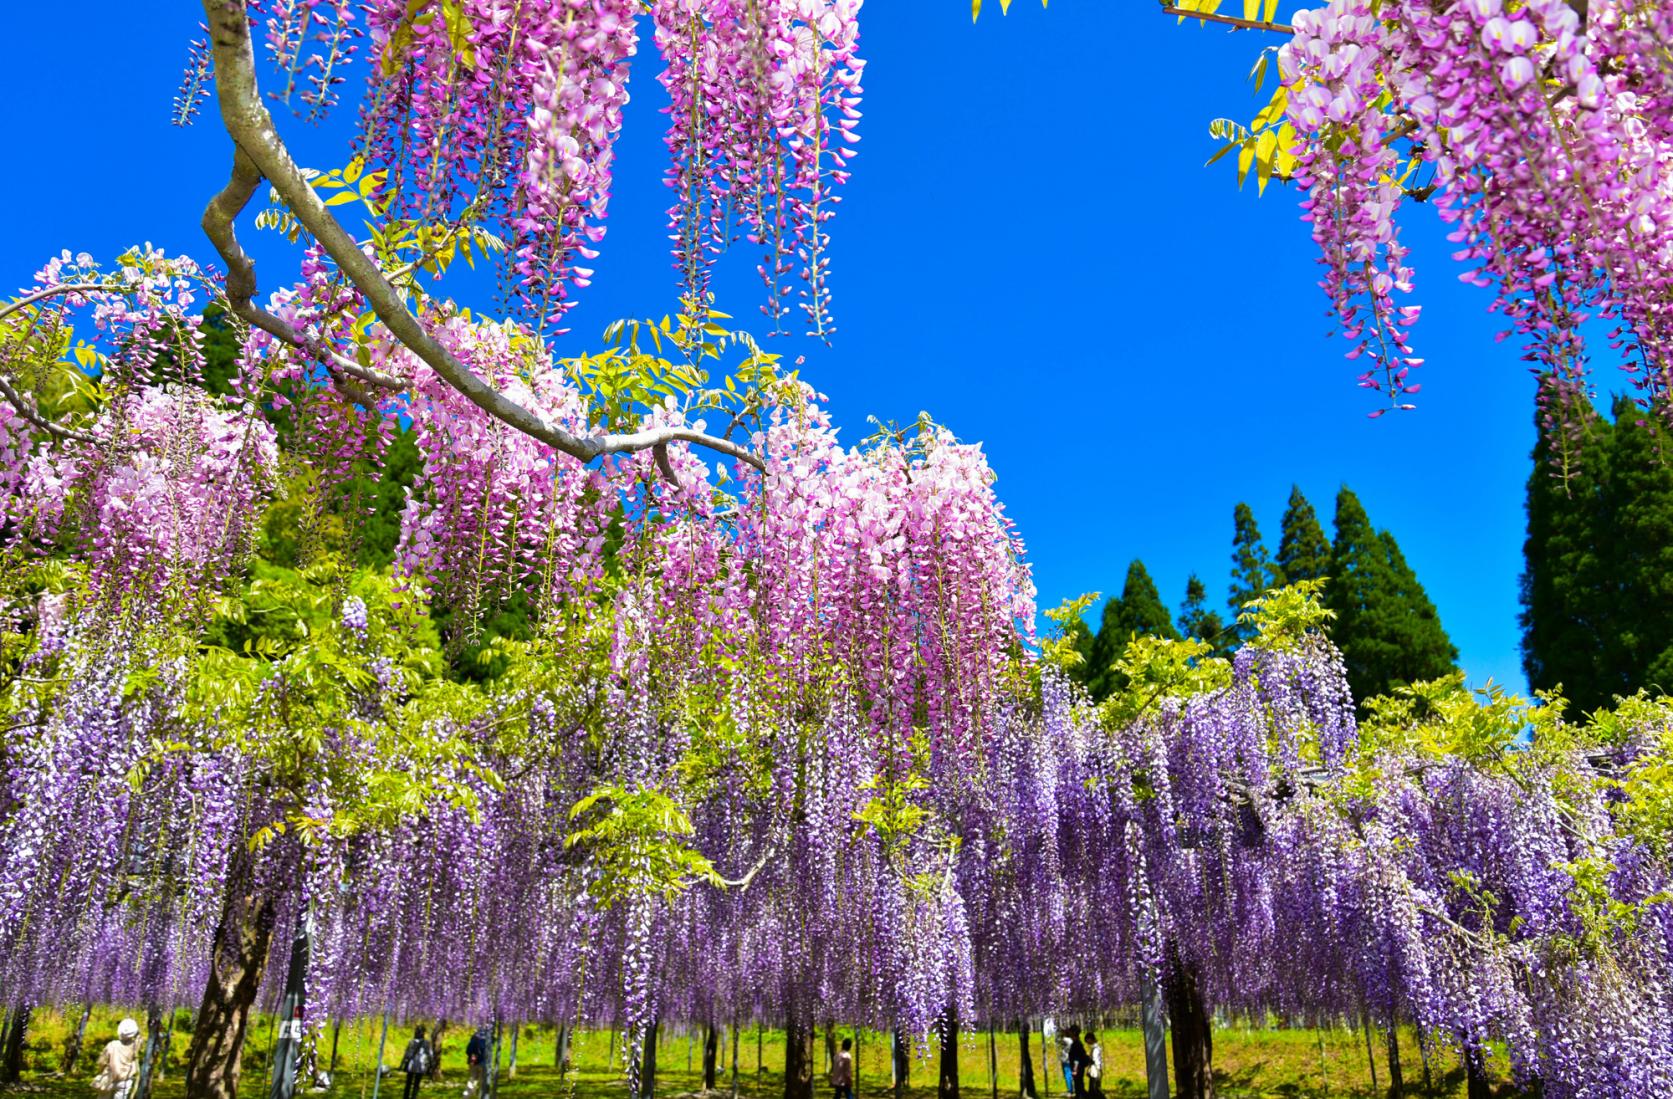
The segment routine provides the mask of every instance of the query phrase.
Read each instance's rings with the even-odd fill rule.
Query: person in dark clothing
[[[473,1035],[466,1047],[466,1055],[469,1068],[469,1076],[465,1090],[465,1096],[485,1097],[487,1092],[487,1076],[490,1038],[491,1032],[489,1027],[481,1026]]]
[[[404,1052],[399,1067],[407,1075],[403,1093],[403,1099],[417,1099],[422,1080],[427,1076],[433,1065],[433,1053],[427,1040],[425,1026],[418,1025]]]
[[[1074,1095],[1078,1097],[1086,1096],[1086,1070],[1091,1063],[1091,1059],[1082,1040],[1078,1025],[1072,1025],[1065,1031],[1070,1040],[1068,1062],[1073,1074],[1073,1083]]]

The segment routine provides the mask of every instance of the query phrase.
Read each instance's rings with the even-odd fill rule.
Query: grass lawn
[[[1230,1026],[1217,1028],[1214,1037],[1216,1080],[1223,1099],[1296,1096],[1383,1099],[1390,1083],[1380,1034],[1375,1049],[1378,1090],[1373,1090],[1363,1031]],[[518,1033],[516,1073],[508,1072],[509,1032],[502,1043],[499,1099],[626,1099],[626,1085],[617,1036],[605,1031],[580,1031],[571,1048],[574,1069],[562,1080],[554,1067],[555,1037],[552,1028],[527,1025]],[[88,1084],[98,1050],[113,1034],[119,1014],[102,1008],[92,1014],[81,1059],[70,1076],[59,1075],[65,1036],[75,1019],[38,1011],[30,1027],[24,1080],[0,1090],[0,1099],[96,1099]],[[371,1068],[376,1063],[379,1025],[375,1019],[345,1022],[337,1036],[337,1069],[331,1091],[312,1093],[326,1099],[398,1099],[403,1077],[392,1073],[377,1086]],[[963,1099],[1016,1099],[1019,1057],[1015,1033],[998,1035],[994,1044],[997,1078],[991,1075],[987,1032],[965,1033],[959,1062]],[[744,1099],[775,1099],[782,1094],[783,1034],[746,1027],[738,1037],[738,1095]],[[1111,1099],[1145,1099],[1143,1045],[1136,1029],[1100,1028],[1106,1067],[1105,1093]],[[701,1034],[663,1033],[658,1046],[658,1096],[671,1099],[701,1090]],[[1414,1035],[1403,1032],[1401,1045],[1407,1096],[1463,1097],[1465,1079],[1455,1059],[1444,1053],[1431,1060],[1433,1090],[1425,1092],[1423,1067]],[[441,1038],[441,1078],[423,1086],[424,1099],[460,1099],[466,1076],[464,1050],[470,1029],[450,1024]],[[886,1037],[866,1030],[858,1034],[858,1096],[884,1099],[891,1085]],[[265,1098],[271,1053],[272,1020],[262,1015],[252,1027],[245,1056],[242,1094],[250,1099]],[[152,1099],[182,1099],[181,1062],[189,1042],[188,1014],[178,1016],[162,1078],[154,1087]],[[935,1099],[936,1066],[920,1050],[914,1059],[905,1099]],[[1043,1070],[1038,1033],[1030,1041],[1041,1094],[1062,1097],[1061,1075]],[[391,1022],[383,1062],[395,1065],[412,1028]],[[721,1098],[732,1092],[730,1033],[722,1044]],[[318,1044],[321,1067],[331,1060],[332,1030],[328,1023]],[[824,1099],[831,1091],[821,1074],[815,1092]],[[1498,1094],[1508,1097],[1518,1094],[1506,1085]],[[815,1065],[823,1065],[822,1043]]]

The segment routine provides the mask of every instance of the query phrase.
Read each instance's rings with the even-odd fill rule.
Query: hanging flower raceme
[[[1670,183],[1666,67],[1652,60],[1666,16],[1657,5],[1629,2],[1592,5],[1584,20],[1567,0],[1369,3],[1364,0],[1335,0],[1295,17],[1295,38],[1279,51],[1289,119],[1301,136],[1298,179],[1310,189],[1305,207],[1329,274],[1323,282],[1357,357],[1369,353],[1376,361],[1361,383],[1388,392],[1394,404],[1415,389],[1406,372],[1422,361],[1412,356],[1402,331],[1417,318],[1417,306],[1396,306],[1393,291],[1410,292],[1412,274],[1394,224],[1406,196],[1433,198],[1469,271],[1462,278],[1495,291],[1494,307],[1526,341],[1528,359],[1576,378],[1587,368],[1582,325],[1594,316],[1619,322],[1611,341],[1650,398],[1665,391],[1673,348],[1669,326],[1673,187]]]

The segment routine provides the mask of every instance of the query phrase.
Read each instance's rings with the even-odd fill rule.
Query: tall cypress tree
[[[1197,574],[1193,573],[1188,579],[1185,599],[1179,612],[1178,628],[1181,635],[1202,640],[1214,646],[1217,654],[1221,652],[1228,640],[1224,622],[1218,613],[1207,608],[1207,595],[1206,586]]]
[[[1597,539],[1607,546],[1607,576],[1614,581],[1606,637],[1615,643],[1604,649],[1609,665],[1606,684],[1612,693],[1628,694],[1642,687],[1673,690],[1673,435],[1666,407],[1645,410],[1626,397],[1618,397],[1613,408],[1615,423],[1610,443],[1606,486],[1603,494],[1605,526]]]
[[[1121,597],[1108,600],[1103,610],[1100,628],[1094,640],[1087,684],[1094,698],[1102,699],[1125,684],[1113,666],[1125,651],[1128,641],[1135,635],[1153,635],[1178,640],[1179,635],[1153,581],[1141,560],[1135,559],[1130,564]]]
[[[1613,425],[1598,414],[1584,391],[1546,374],[1540,383],[1533,464],[1526,490],[1527,534],[1520,591],[1523,665],[1531,687],[1539,691],[1560,688],[1578,712],[1591,712],[1607,704],[1624,683],[1607,669],[1619,659],[1610,624],[1616,608],[1606,494],[1614,431]]]
[[[1245,503],[1239,501],[1234,510],[1234,531],[1231,580],[1228,603],[1231,617],[1230,632],[1235,642],[1234,647],[1246,640],[1246,629],[1236,623],[1248,602],[1258,598],[1271,588],[1282,586],[1285,579],[1272,562],[1262,540],[1252,509]]]
[[[1446,675],[1455,666],[1456,650],[1443,630],[1437,612],[1391,535],[1374,529],[1358,497],[1344,486],[1336,500],[1335,531],[1326,604],[1337,613],[1332,636],[1342,651],[1352,692],[1359,703],[1402,684]]]
[[[1276,563],[1285,584],[1324,578],[1329,574],[1331,547],[1314,508],[1297,486],[1293,486],[1282,521],[1281,536]]]

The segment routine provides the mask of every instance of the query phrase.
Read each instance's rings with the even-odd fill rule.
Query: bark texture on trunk
[[[654,1099],[657,1067],[657,1045],[659,1030],[659,1022],[653,1021],[648,1028],[642,1040],[638,1077],[639,1099]]]
[[[719,1032],[712,1022],[705,1026],[703,1046],[702,1075],[702,1086],[705,1091],[715,1090],[717,1086],[719,1047]]]
[[[800,1020],[793,1020],[786,1025],[786,1057],[784,1087],[784,1099],[814,1099],[814,1076],[813,1053],[814,1029],[810,1023]]]
[[[960,1099],[959,1074],[959,1047],[958,1038],[959,1024],[956,1010],[950,1008],[943,1014],[938,1030],[939,1048],[938,1099]]]
[[[892,1032],[891,1049],[893,1080],[893,1093],[896,1099],[901,1099],[909,1081],[910,1060],[903,1032],[897,1028]]]
[[[1465,1063],[1467,1082],[1467,1099],[1492,1099],[1492,1089],[1483,1058],[1479,1051],[1470,1051],[1465,1058]]]
[[[1038,1099],[1030,1046],[1031,1033],[1027,1019],[1018,1023],[1017,1032],[1019,1040],[1019,1092],[1022,1099]]]
[[[1176,957],[1173,962],[1166,989],[1167,1002],[1172,1038],[1176,1099],[1214,1099],[1211,1022],[1196,974]]]
[[[76,1070],[85,1039],[86,1028],[90,1015],[91,1008],[90,1004],[84,1004],[75,1027],[66,1039],[61,1071],[62,1075],[72,1075]]]
[[[0,1053],[0,1082],[15,1083],[20,1080],[23,1067],[25,1040],[32,1013],[32,1007],[26,1004],[13,1008]]]
[[[1391,1020],[1386,1033],[1387,1056],[1390,1079],[1389,1096],[1393,1099],[1399,1099],[1404,1093],[1404,1085],[1397,1030],[1397,1022]]]
[[[241,843],[236,848],[228,888],[213,943],[210,972],[197,1016],[185,1068],[185,1099],[236,1099],[241,1057],[250,1014],[268,959],[277,913],[273,896],[257,892],[252,856]]]

